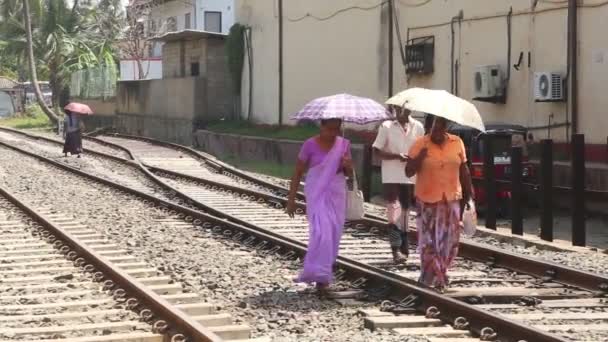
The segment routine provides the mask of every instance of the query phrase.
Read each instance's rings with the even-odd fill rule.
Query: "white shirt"
[[[420,122],[410,117],[408,122],[404,127],[397,121],[385,121],[380,127],[375,141],[372,146],[384,152],[396,154],[407,154],[410,148],[418,138],[424,136],[424,127]],[[405,169],[406,163],[399,160],[382,160],[382,182],[385,184],[393,183],[400,184],[415,184],[415,177],[409,178],[405,176]]]

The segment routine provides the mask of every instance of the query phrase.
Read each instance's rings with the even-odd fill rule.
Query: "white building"
[[[131,0],[131,4],[136,1],[147,4],[146,13],[146,18],[143,18],[145,37],[152,37],[159,36],[165,33],[186,30],[197,30],[227,34],[235,21],[234,8],[234,0],[163,0],[159,1]],[[147,55],[142,61],[145,79],[153,79],[162,78],[162,42],[151,42]],[[133,80],[138,79],[137,64],[134,60],[125,59],[120,62],[121,72],[121,80]]]
[[[197,8],[199,14],[197,24],[197,29],[212,32],[228,34],[231,27],[235,22],[234,7],[234,0],[197,0]]]
[[[228,34],[230,28],[234,23],[234,0],[168,0],[151,8],[147,30],[155,35],[159,35],[168,32],[180,31],[190,29]],[[160,43],[155,43],[151,53],[151,57],[160,57],[162,53],[162,49]]]

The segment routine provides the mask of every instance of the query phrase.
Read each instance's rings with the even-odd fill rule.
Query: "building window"
[[[184,28],[187,29],[191,29],[191,15],[190,13],[186,13],[185,16],[185,21]]]
[[[221,12],[209,11],[205,11],[204,14],[204,27],[205,31],[210,32],[214,32],[221,33],[222,31],[222,14]]]
[[[177,30],[177,22],[176,17],[170,17],[166,19],[166,31],[169,32],[176,32]]]
[[[199,76],[200,74],[200,66],[199,62],[192,62],[190,68],[191,72],[191,76]]]
[[[418,73],[423,74],[429,74],[434,72],[434,47],[435,41],[434,36],[428,36],[426,37],[415,38],[408,41],[405,48],[406,66],[406,73],[410,74],[414,74]]]
[[[152,19],[148,21],[148,36],[151,37],[155,36],[157,32],[157,28],[156,21],[153,19]]]

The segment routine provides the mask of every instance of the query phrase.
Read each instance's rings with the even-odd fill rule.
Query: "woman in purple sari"
[[[338,254],[342,230],[345,222],[346,202],[346,177],[352,177],[352,163],[350,149],[350,142],[340,136],[342,121],[338,119],[321,120],[320,134],[305,141],[301,148],[293,177],[292,176],[287,208],[287,213],[293,218],[295,211],[295,198],[302,176],[306,171],[305,190],[307,209],[307,217],[309,224],[309,242],[303,268],[296,281],[306,283],[315,283],[318,290],[323,293],[333,281],[333,266]]]

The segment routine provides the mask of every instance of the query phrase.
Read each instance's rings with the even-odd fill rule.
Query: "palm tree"
[[[38,88],[37,77],[39,71],[48,76],[53,93],[52,103],[56,109],[54,113],[41,99],[39,89],[35,90],[38,102],[51,121],[55,123],[58,119],[60,96],[67,89],[70,76],[74,71],[104,65],[115,66],[117,56],[115,43],[120,29],[121,19],[120,0],[102,0],[95,6],[81,5],[78,0],[74,0],[73,5],[68,7],[66,0],[0,0],[0,51],[6,56],[10,55],[22,61],[28,61],[31,81]],[[23,15],[17,15],[20,11]]]
[[[56,125],[59,121],[59,118],[57,114],[52,111],[46,104],[44,100],[40,89],[38,83],[36,65],[34,55],[30,9],[29,0],[23,0],[23,15],[25,26],[27,45],[27,49],[30,74],[35,93],[38,103],[51,122]]]

